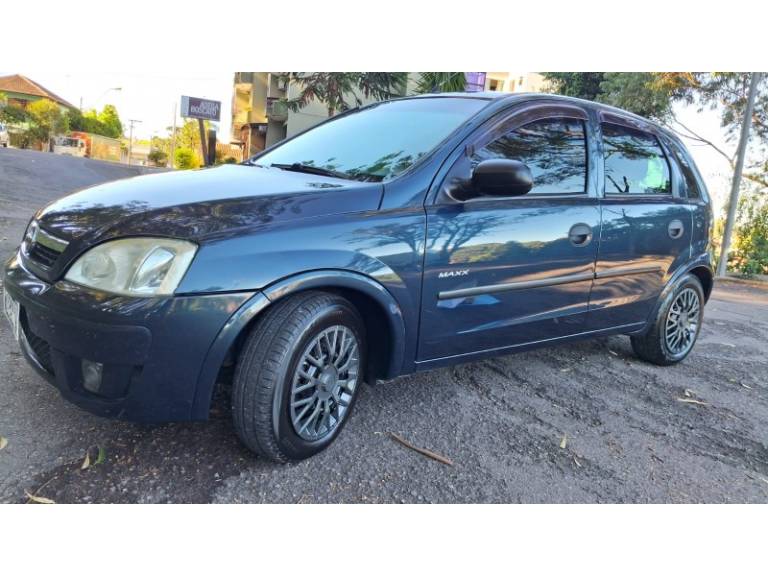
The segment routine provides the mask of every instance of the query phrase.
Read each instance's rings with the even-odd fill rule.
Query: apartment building
[[[485,89],[489,91],[496,91],[513,93],[524,92],[544,92],[547,88],[547,83],[542,74],[530,72],[485,72]]]
[[[298,97],[299,87],[286,80],[284,74],[264,72],[236,72],[234,78],[232,112],[232,129],[231,142],[242,147],[244,159],[285,138],[300,132],[326,119],[328,115],[326,105],[314,100],[297,112],[288,109],[284,102]],[[536,92],[543,89],[545,83],[543,77],[536,73],[493,72],[466,72],[466,91]],[[409,73],[403,94],[413,94],[421,73]],[[361,98],[364,104],[371,103],[372,99]]]

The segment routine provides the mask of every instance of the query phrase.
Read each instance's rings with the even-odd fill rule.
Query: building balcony
[[[268,121],[263,111],[261,112],[252,109],[250,110],[241,110],[232,115],[232,126],[241,126],[247,124],[264,124]]]
[[[249,111],[247,110],[241,110],[233,114],[232,123],[235,124],[240,125],[248,123],[248,119]]]
[[[288,117],[288,109],[285,100],[280,98],[267,98],[266,115],[269,120],[279,122],[285,122]]]

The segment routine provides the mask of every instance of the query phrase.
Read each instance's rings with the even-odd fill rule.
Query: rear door
[[[587,114],[579,106],[540,104],[521,109],[472,140],[453,164],[433,205],[427,206],[427,242],[423,282],[422,313],[418,361],[433,364],[441,358],[487,351],[567,336],[584,330],[597,250],[600,222],[599,207],[594,186],[594,167],[587,153],[589,135]],[[534,188],[525,196],[465,198],[461,187],[470,180],[472,168],[482,160],[494,158],[516,159],[526,163],[533,173]]]
[[[590,329],[601,329],[622,326],[631,327],[646,321],[663,287],[674,272],[690,258],[692,219],[690,206],[680,193],[680,176],[654,126],[633,119],[602,112],[600,127],[602,144],[601,165],[603,194],[600,200],[602,223],[595,279],[590,302]]]

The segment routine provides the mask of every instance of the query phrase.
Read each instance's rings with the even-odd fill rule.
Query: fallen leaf
[[[750,387],[750,386],[743,383],[740,383],[740,384],[743,388],[750,389],[751,391],[752,387]]]
[[[25,494],[30,501],[40,504],[55,504],[55,501],[48,498],[43,497],[32,494],[25,490]]]
[[[564,434],[560,443],[560,447],[561,449],[565,449],[567,445],[567,434]]]
[[[708,404],[702,401],[691,398],[677,398],[677,401],[685,403],[695,404],[700,405],[707,406]]]
[[[8,441],[6,437],[0,436],[0,450],[2,450],[8,445]]]
[[[444,464],[452,466],[453,462],[449,459],[429,450],[415,446],[397,434],[390,432],[390,436],[395,440],[410,449]]]
[[[81,470],[85,470],[89,468],[90,466],[90,458],[89,453],[90,452],[86,451],[85,457],[81,465]]]
[[[579,468],[582,467],[582,466],[578,459],[574,456],[573,459],[574,462]]]
[[[98,465],[103,463],[106,459],[106,453],[104,448],[99,446],[98,451],[98,455],[96,460],[93,465]]]

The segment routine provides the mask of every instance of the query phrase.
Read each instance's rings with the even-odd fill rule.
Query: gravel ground
[[[25,491],[63,502],[768,502],[768,289],[762,285],[720,281],[706,310],[706,318],[697,347],[684,363],[667,369],[641,363],[633,356],[627,337],[614,337],[518,354],[407,377],[362,389],[355,413],[337,442],[325,452],[303,463],[281,466],[261,461],[242,448],[234,436],[228,411],[229,393],[225,386],[218,392],[211,421],[149,427],[97,418],[70,406],[27,366],[10,336],[7,322],[0,320],[0,433],[9,443],[0,453],[0,502],[23,502]],[[40,205],[78,187],[135,174],[138,168],[17,150],[0,150],[0,254],[4,259],[15,249],[29,217]],[[453,460],[450,467],[403,447],[389,436],[391,432]],[[92,466],[80,469],[87,452]],[[101,449],[105,460],[94,465]]]

